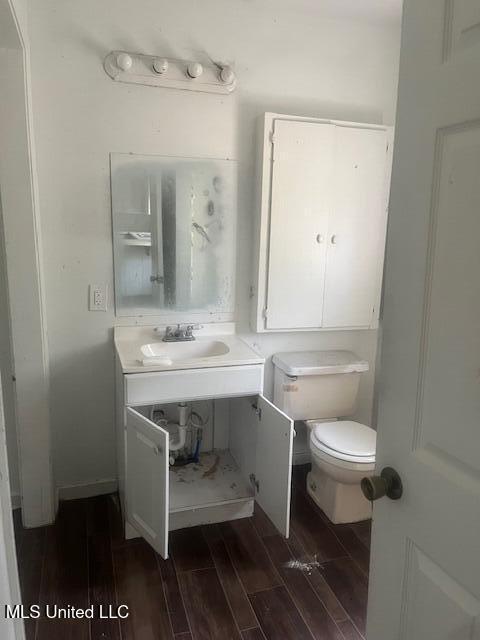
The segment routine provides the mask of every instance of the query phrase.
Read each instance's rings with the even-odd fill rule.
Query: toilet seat
[[[357,464],[375,464],[376,438],[376,432],[371,427],[352,421],[342,421],[322,422],[308,421],[311,428],[310,442],[313,452],[318,451],[328,455],[332,458]]]
[[[324,468],[334,467],[337,471],[337,473],[347,472],[356,474],[356,481],[358,482],[367,474],[374,471],[375,467],[375,461],[369,462],[356,462],[344,460],[329,454],[317,448],[312,448],[311,450],[313,467],[320,467]]]

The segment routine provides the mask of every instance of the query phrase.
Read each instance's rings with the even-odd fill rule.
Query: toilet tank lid
[[[284,352],[275,354],[272,359],[275,366],[279,368],[290,376],[304,376],[358,372],[363,372],[368,370],[369,366],[368,362],[359,358],[353,353],[349,351],[337,350],[322,351]]]

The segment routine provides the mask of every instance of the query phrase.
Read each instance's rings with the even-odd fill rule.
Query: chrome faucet
[[[176,342],[191,341],[195,340],[195,336],[193,335],[194,325],[187,325],[182,327],[179,323],[175,329],[171,326],[167,326],[164,334],[163,341],[168,342]]]

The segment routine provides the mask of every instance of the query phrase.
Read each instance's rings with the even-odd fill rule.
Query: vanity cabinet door
[[[126,409],[126,428],[127,432],[126,453],[126,514],[128,522],[140,533],[163,558],[168,558],[169,477],[169,433],[131,408]]]
[[[294,422],[290,418],[264,397],[259,394],[256,405],[257,433],[255,475],[256,500],[282,535],[289,537],[291,490],[292,460],[294,429]]]

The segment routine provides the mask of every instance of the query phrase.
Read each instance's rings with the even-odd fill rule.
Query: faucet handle
[[[182,327],[180,323],[177,323],[176,329],[175,329],[174,333],[175,337],[179,338],[183,336],[181,335],[184,335],[185,331]]]
[[[185,336],[188,337],[192,337],[193,335],[194,326],[192,325],[187,325],[185,332]]]

